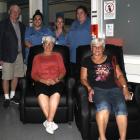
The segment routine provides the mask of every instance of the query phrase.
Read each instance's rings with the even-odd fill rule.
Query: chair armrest
[[[24,124],[25,120],[24,117],[24,113],[25,99],[24,101],[26,90],[26,84],[27,86],[26,81],[27,83],[26,78],[22,78],[20,81],[21,95],[20,104],[19,105],[20,115],[20,119]]]
[[[87,89],[83,86],[81,84],[77,84],[79,85],[76,85],[76,94],[77,92],[76,99],[76,106],[78,113],[78,115],[80,115],[79,119],[80,118],[79,122],[80,121],[79,123],[80,125],[80,130],[83,138],[87,138],[88,137],[89,121],[89,105],[88,96]]]
[[[27,80],[25,76],[24,78],[20,79],[20,84],[19,82],[21,90],[22,91],[21,98],[23,98],[24,97],[26,92],[25,91],[27,87]]]
[[[21,89],[25,89],[26,85],[26,77],[22,78],[21,77],[19,84],[21,88]]]
[[[88,95],[86,88],[82,85],[81,84],[77,84],[76,87],[76,97],[77,103],[79,107],[85,110],[88,110],[89,106]]]
[[[68,98],[67,103],[68,101],[68,120],[71,121],[73,120],[74,112],[74,101],[73,96],[75,81],[75,79],[71,77],[68,77],[66,80],[66,85],[67,91],[68,95],[67,93]]]
[[[87,89],[83,86],[80,84],[78,85],[77,86],[77,90],[76,94],[77,92],[76,99],[76,103],[78,108],[80,109],[81,115],[88,118],[89,116],[89,105],[88,96]]]

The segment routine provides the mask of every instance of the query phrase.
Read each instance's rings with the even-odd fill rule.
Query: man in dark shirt
[[[24,38],[25,26],[18,20],[20,15],[21,11],[20,7],[17,5],[11,5],[8,12],[9,13],[9,17],[6,19],[0,22],[0,63],[2,66],[2,76],[3,84],[2,82],[4,94],[5,99],[4,102],[4,107],[8,107],[10,103],[10,98],[11,100],[11,101],[15,101],[14,99],[15,95],[15,91],[17,86],[18,80],[19,77],[23,77],[24,75],[24,66],[23,62],[24,50],[24,44],[23,46]],[[11,80],[11,88],[9,83]],[[11,90],[9,95],[9,89],[11,89]]]

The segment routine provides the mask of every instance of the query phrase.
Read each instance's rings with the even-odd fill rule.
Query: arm
[[[32,45],[31,41],[30,40],[31,28],[32,27],[27,27],[25,31],[25,43],[26,47],[30,48]]]
[[[0,66],[3,62],[2,61],[2,44],[3,34],[3,30],[4,28],[2,22],[0,24]]]
[[[28,41],[25,41],[25,45],[28,49],[29,48],[32,46],[32,43]]]
[[[66,71],[63,60],[62,56],[61,56],[59,53],[58,57],[57,61],[58,60],[59,74],[58,78],[56,79],[56,83],[57,82],[61,81],[64,77],[66,73]]]
[[[38,74],[39,62],[38,57],[35,56],[34,60],[33,61],[31,75],[32,79],[36,81],[40,81],[39,72]]]
[[[90,102],[93,102],[92,99],[94,92],[92,88],[88,82],[87,75],[87,68],[83,67],[81,67],[80,76],[80,80],[82,84],[83,85],[87,88],[88,94],[88,98]]]
[[[122,87],[123,93],[126,101],[127,100],[132,100],[133,95],[131,95],[128,89],[127,83],[120,68],[119,65],[116,65],[116,72],[117,78]]]

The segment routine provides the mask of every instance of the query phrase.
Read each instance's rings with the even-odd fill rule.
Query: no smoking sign
[[[104,1],[104,19],[115,19],[116,15],[116,5],[115,0],[111,0],[113,1]]]
[[[105,5],[105,10],[108,14],[109,13],[113,12],[114,8],[114,4],[112,3],[107,3],[106,7]]]

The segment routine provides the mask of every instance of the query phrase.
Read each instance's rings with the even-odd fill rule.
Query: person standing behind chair
[[[63,60],[62,56],[59,53],[53,52],[54,42],[55,44],[55,38],[51,36],[44,36],[42,40],[43,44],[44,52],[35,56],[35,57],[33,60],[32,70],[31,75],[33,80],[35,81],[34,86],[35,92],[40,106],[45,116],[46,120],[43,124],[45,126],[46,130],[49,134],[54,134],[54,132],[57,128],[58,130],[58,126],[53,120],[55,115],[60,99],[64,86],[64,82],[63,84],[62,80],[65,75],[66,71]]]
[[[3,67],[2,70],[3,89],[4,93],[5,100],[4,101],[4,107],[8,107],[10,103],[10,99],[14,101],[15,93],[19,77],[23,77],[24,75],[23,56],[24,58],[24,40],[25,26],[18,20],[20,15],[21,11],[20,7],[17,5],[11,5],[8,12],[9,12],[9,17],[6,19],[0,22],[0,60]],[[10,96],[9,95],[9,89],[11,89]],[[11,82],[11,88],[10,85],[10,80]]]
[[[93,39],[91,42],[91,50],[92,54],[91,56],[84,59],[81,65],[81,77],[80,75],[81,82],[87,89],[89,102],[94,102],[96,107],[96,120],[98,128],[99,134],[99,140],[106,140],[106,136],[105,136],[108,120],[109,122],[109,115],[112,111],[115,115],[117,124],[119,131],[120,136],[120,140],[126,140],[127,120],[127,109],[126,105],[125,100],[132,100],[132,96],[128,90],[127,83],[121,70],[114,56],[105,55],[104,53],[105,45],[105,40],[101,38],[97,38],[99,39]],[[120,86],[117,85],[118,81],[120,84]],[[117,83],[115,79],[117,79]]]
[[[56,40],[55,44],[65,46],[66,44],[66,31],[64,25],[64,18],[62,16],[58,16],[56,19],[56,23],[55,24],[56,28],[54,32],[54,36]]]
[[[73,22],[70,28],[70,31],[69,29],[66,39],[68,47],[69,45],[70,50],[70,54],[71,68],[71,74],[72,76],[75,75],[76,67],[76,48],[81,45],[89,45],[91,40],[91,34],[90,29],[91,21],[89,17],[88,16],[88,12],[86,7],[82,6],[78,6],[76,10],[76,15],[77,19]]]
[[[29,56],[29,51],[30,47],[36,46],[37,45],[41,45],[42,43],[42,37],[46,35],[53,35],[53,33],[50,29],[43,26],[43,16],[41,12],[39,11],[41,10],[36,10],[34,15],[33,16],[33,25],[32,27],[28,27],[26,28],[25,37],[26,53],[26,62],[25,62],[27,65],[28,54]]]

